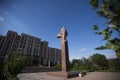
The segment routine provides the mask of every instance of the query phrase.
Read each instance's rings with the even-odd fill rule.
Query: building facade
[[[44,65],[48,64],[47,63],[47,59],[48,49],[48,42],[46,41],[42,41],[41,44],[41,48],[40,46],[41,52],[41,57],[42,55],[41,60],[42,60]]]
[[[18,44],[18,48],[17,51],[23,53],[27,54],[28,55],[37,56],[41,56],[40,53],[40,49],[41,39],[27,34],[22,33],[21,36],[20,40]]]
[[[17,36],[19,35],[15,32],[9,30],[6,35],[5,37],[4,35],[4,39],[5,40],[1,41],[0,42],[2,42],[1,50],[0,55],[4,56],[7,55],[8,55],[13,52],[17,50],[18,44],[20,37],[21,36]]]
[[[57,61],[61,62],[61,57],[60,53],[61,55],[60,51],[62,50],[59,49],[48,47],[48,42],[46,41],[41,41],[41,39],[37,37],[36,37],[23,33],[20,35],[17,34],[19,33],[9,30],[6,35],[7,36],[0,35],[0,55],[1,57],[5,57],[5,56],[15,52],[18,52],[23,53],[29,56],[29,55],[34,57],[35,58],[40,60],[38,61],[42,61],[43,64],[41,65],[45,65],[48,64],[48,61],[54,61],[54,63],[56,63],[55,61],[59,62]]]
[[[1,54],[1,50],[5,37],[6,36],[1,35],[0,36],[0,52]]]
[[[0,61],[2,61],[4,57],[2,57],[3,53],[2,55],[2,47],[5,37],[6,36],[0,35]]]
[[[48,47],[48,52],[47,61],[49,65],[51,62],[52,65],[56,64],[60,64],[61,62],[61,50],[60,49]]]

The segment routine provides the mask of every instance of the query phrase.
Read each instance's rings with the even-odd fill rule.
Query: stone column
[[[62,54],[61,52],[62,58],[62,71],[65,72],[69,71],[69,58],[68,49],[68,45],[67,41],[68,40],[62,42]]]
[[[50,75],[60,77],[67,78],[78,77],[79,72],[70,72],[69,69],[69,56],[68,47],[68,43],[67,38],[66,38],[68,34],[66,29],[63,27],[60,32],[61,33],[58,33],[57,37],[60,38],[61,38],[61,52],[62,66],[62,71],[60,72],[53,72],[47,73]]]
[[[61,50],[63,51],[61,51],[62,65],[62,72],[66,72],[69,71],[69,59],[68,46],[68,42],[66,38],[67,34],[68,35],[67,31],[64,27],[60,30],[62,31],[56,36],[59,38],[61,38]]]

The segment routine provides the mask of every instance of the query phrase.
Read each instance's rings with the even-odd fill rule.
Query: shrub
[[[18,73],[25,67],[26,61],[26,55],[22,54],[24,53],[19,53],[15,52],[17,53],[13,53],[7,57],[8,59],[4,62],[2,62],[1,71],[0,75],[0,79],[5,80],[14,80]]]

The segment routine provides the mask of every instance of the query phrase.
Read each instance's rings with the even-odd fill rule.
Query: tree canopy
[[[100,54],[96,53],[95,55],[94,53],[92,57],[91,55],[91,58],[93,62],[93,64],[95,64],[98,68],[102,69],[106,69],[110,66],[107,65],[109,65],[106,57],[105,56],[105,55]]]
[[[119,56],[120,58],[120,0],[91,0],[90,3],[93,7],[97,14],[101,17],[105,18],[107,21],[108,22],[104,22],[108,25],[102,30],[100,30],[97,24],[93,26],[93,30],[94,30],[98,31],[94,34],[102,35],[104,36],[103,40],[105,40],[108,42],[104,45],[96,48],[96,50],[109,49],[111,49],[115,51],[118,58]],[[114,34],[118,34],[118,36],[111,36]]]

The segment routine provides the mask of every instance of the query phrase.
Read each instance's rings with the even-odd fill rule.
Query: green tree
[[[106,27],[102,30],[98,29],[101,28],[97,26],[99,25],[95,25],[92,27],[94,28],[92,29],[97,31],[96,34],[101,35],[105,36],[104,37],[103,41],[104,40],[108,41],[107,42],[106,44],[95,49],[101,50],[104,49],[111,49],[115,51],[118,58],[119,56],[120,58],[120,0],[91,0],[90,3],[96,11],[99,16],[104,18],[108,21],[106,23],[107,27]],[[115,34],[115,33],[119,35],[115,37],[114,37],[111,35]]]
[[[93,63],[91,59],[91,57],[87,58],[83,58],[82,61],[83,59],[83,64],[86,69],[91,69],[89,70],[93,69]]]
[[[111,71],[120,72],[120,58],[116,58],[114,59],[110,59],[108,60],[109,62],[110,69]]]
[[[96,53],[95,55],[94,53],[92,57],[91,55],[91,57],[93,64],[94,67],[99,70],[100,68],[101,70],[109,68],[109,64],[108,61],[104,55]]]
[[[15,78],[20,71],[25,67],[26,61],[26,56],[24,54],[20,53],[16,53],[18,52],[14,53],[13,53],[7,57],[5,58],[7,58],[5,62],[3,62],[2,68],[0,74],[0,79],[5,80],[15,80]]]
[[[80,68],[79,63],[80,65],[79,61],[81,60],[77,59],[73,59],[71,65],[72,63],[72,68],[71,69],[72,71],[76,71],[80,70]]]
[[[78,65],[79,63],[78,59],[73,59],[72,62],[73,65]]]
[[[92,68],[92,60],[91,62],[90,58],[84,58],[84,57],[81,59],[73,59],[72,62],[72,66],[73,70],[77,70],[78,72],[78,70],[82,71],[86,70],[84,71],[89,70],[93,69]]]

